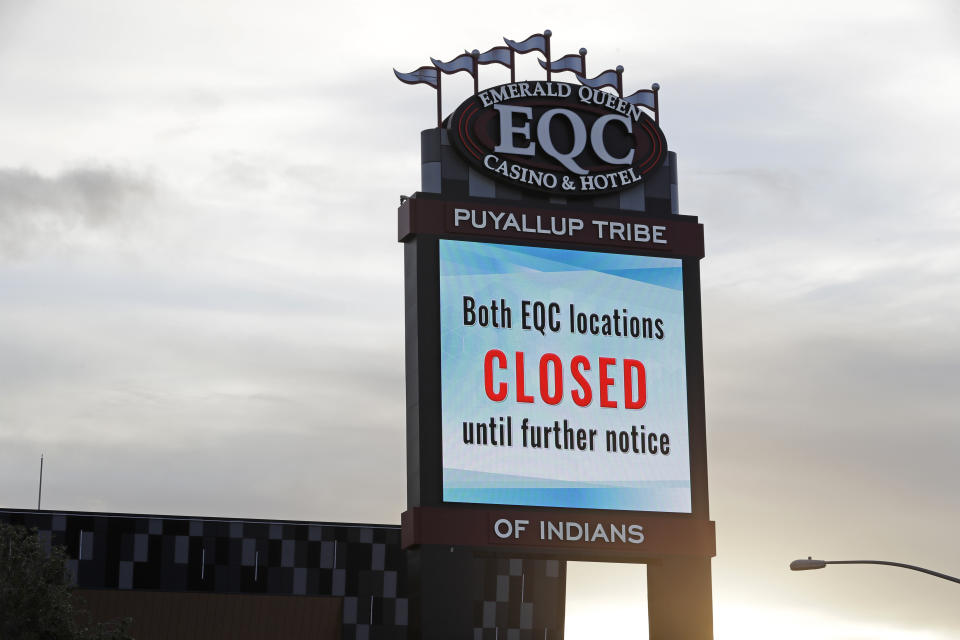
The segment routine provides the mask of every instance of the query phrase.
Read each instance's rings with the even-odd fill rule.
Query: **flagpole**
[[[39,511],[41,507],[42,489],[43,465],[44,457],[41,453],[40,466],[39,484],[38,491],[38,501],[37,510]]]
[[[474,92],[475,96],[478,92],[478,64],[479,50],[475,49],[471,53],[473,64]]]
[[[580,48],[579,52],[581,60],[581,74],[585,77],[587,76],[586,65],[586,60],[587,48]]]
[[[510,73],[511,83],[515,82],[515,53],[511,46],[510,49]]]
[[[551,30],[547,29],[543,33],[545,41],[545,55],[547,60],[546,75],[546,80],[549,81],[551,80],[551,54],[550,39],[552,34]]]
[[[653,83],[651,86],[654,96],[654,103],[655,123],[659,126],[659,110],[658,95],[660,87],[659,83]]]
[[[616,66],[617,82],[617,89],[619,97],[623,98],[622,83],[622,75],[624,67],[620,65]]]
[[[440,128],[442,124],[442,103],[441,90],[442,74],[438,68],[434,67],[437,71],[437,84],[436,88],[437,102],[437,127]]]

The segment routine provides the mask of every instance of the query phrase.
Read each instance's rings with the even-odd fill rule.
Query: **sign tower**
[[[676,160],[660,127],[659,84],[623,96],[623,66],[587,76],[585,50],[554,58],[549,30],[484,51],[476,50],[396,76],[405,83],[430,85],[437,92],[437,127],[421,132],[421,190],[400,202],[399,239],[405,246],[408,507],[402,517],[403,543],[410,561],[411,631],[418,638],[495,637],[510,628],[537,638],[562,637],[563,591],[536,596],[553,602],[546,612],[533,609],[522,562],[561,574],[566,559],[647,564],[650,638],[712,639],[711,557],[715,554],[715,533],[708,506],[699,271],[704,236],[698,218],[678,213]],[[446,118],[440,101],[443,75],[462,72],[473,76],[474,92]],[[493,596],[476,592],[490,566],[518,560],[519,590],[508,578]],[[516,80],[516,55],[541,53],[544,79]],[[512,82],[482,89],[479,82],[481,65],[508,66]],[[516,620],[497,619],[518,601]]]

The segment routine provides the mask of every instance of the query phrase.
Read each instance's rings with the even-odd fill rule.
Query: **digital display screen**
[[[525,246],[439,240],[443,498],[445,502],[690,513],[691,502],[682,261],[678,259]]]

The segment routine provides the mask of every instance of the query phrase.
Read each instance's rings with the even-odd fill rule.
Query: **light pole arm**
[[[913,565],[902,563],[888,561],[870,560],[854,560],[832,561],[825,561],[808,557],[809,558],[794,560],[790,565],[790,570],[799,571],[821,569],[830,564],[872,564],[892,566],[913,570],[940,578],[951,582],[960,583],[960,578],[955,577]]]
[[[845,561],[824,561],[824,564],[873,564],[899,567],[916,571],[930,575],[956,583],[960,583],[960,578],[955,577],[931,570],[908,564],[888,561],[866,560],[847,560]]]

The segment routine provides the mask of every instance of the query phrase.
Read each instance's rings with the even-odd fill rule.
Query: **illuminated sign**
[[[660,128],[644,111],[645,106],[598,88],[553,81],[512,82],[482,90],[466,100],[449,119],[450,138],[464,157],[482,174],[518,187],[567,196],[594,195],[621,190],[641,183],[644,175],[662,164],[667,152],[666,141]]]
[[[706,558],[715,555],[715,531],[709,518],[702,352],[699,261],[704,255],[703,227],[695,216],[679,214],[675,158],[660,127],[660,84],[625,92],[623,66],[587,71],[587,49],[557,52],[549,30],[489,48],[469,50],[396,75],[403,83],[433,88],[436,100],[436,128],[421,132],[421,190],[399,199],[397,239],[404,244],[407,402],[407,510],[401,519],[404,548],[548,550],[557,557],[636,562],[675,556]],[[709,565],[698,564],[680,593],[664,595],[663,582],[651,589],[665,602],[679,601],[698,588],[698,611],[709,611]],[[468,74],[473,92],[451,114],[442,110],[451,74]],[[545,76],[518,79],[517,57],[537,54]],[[484,84],[492,64],[507,68],[510,80]],[[446,552],[434,559],[446,568]]]
[[[439,240],[442,493],[444,502],[691,513],[691,496],[682,260],[678,259],[492,243]]]

